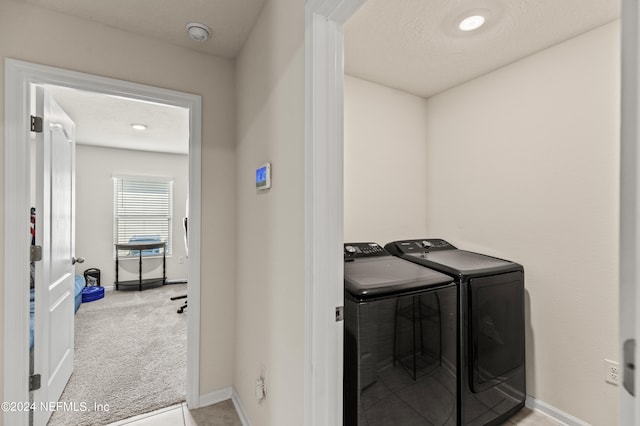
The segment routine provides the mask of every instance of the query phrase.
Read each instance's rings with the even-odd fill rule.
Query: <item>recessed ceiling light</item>
[[[149,127],[147,125],[139,123],[135,123],[131,124],[131,127],[136,130],[143,131],[141,130],[145,130]]]
[[[485,18],[481,15],[473,15],[465,18],[460,22],[458,26],[460,30],[466,32],[475,30],[481,27],[485,22]]]
[[[206,41],[209,37],[211,33],[211,29],[207,26],[203,24],[195,22],[191,22],[186,25],[186,28],[191,39],[197,42],[202,42]]]

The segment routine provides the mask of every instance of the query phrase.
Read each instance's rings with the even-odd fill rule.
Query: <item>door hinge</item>
[[[335,318],[336,322],[343,321],[344,319],[344,307],[342,306],[337,306],[335,310]]]
[[[40,389],[41,385],[41,375],[39,374],[34,374],[29,377],[29,391],[32,391]]]
[[[42,247],[38,245],[31,245],[30,248],[30,261],[32,262],[41,261],[42,259]]]
[[[32,132],[41,133],[43,130],[43,117],[31,116],[30,119],[30,129]]]

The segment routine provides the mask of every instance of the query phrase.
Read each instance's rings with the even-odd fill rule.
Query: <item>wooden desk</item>
[[[115,275],[115,286],[117,291],[120,285],[138,285],[139,292],[140,290],[141,292],[143,284],[155,284],[159,283],[166,284],[166,243],[163,242],[159,243],[129,243],[115,244],[116,252]],[[139,251],[139,275],[138,280],[119,281],[119,251]],[[142,279],[142,258],[148,256],[143,256],[143,252],[144,250],[162,249],[163,269],[162,278],[152,278]]]

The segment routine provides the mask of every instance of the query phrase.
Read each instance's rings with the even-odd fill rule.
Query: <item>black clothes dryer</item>
[[[524,285],[524,271],[522,265],[502,259],[458,249],[444,240],[438,239],[419,239],[391,242],[384,248],[393,255],[444,273],[454,278],[459,286],[458,406],[460,425],[490,425],[501,424],[524,406],[526,395],[525,372]]]
[[[451,277],[392,256],[376,243],[352,243],[344,245],[344,426],[456,425],[457,421],[456,372],[457,287]]]

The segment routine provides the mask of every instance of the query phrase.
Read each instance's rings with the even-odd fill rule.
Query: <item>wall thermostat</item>
[[[262,165],[256,169],[256,190],[263,190],[267,189],[271,187],[271,169],[270,162]]]

